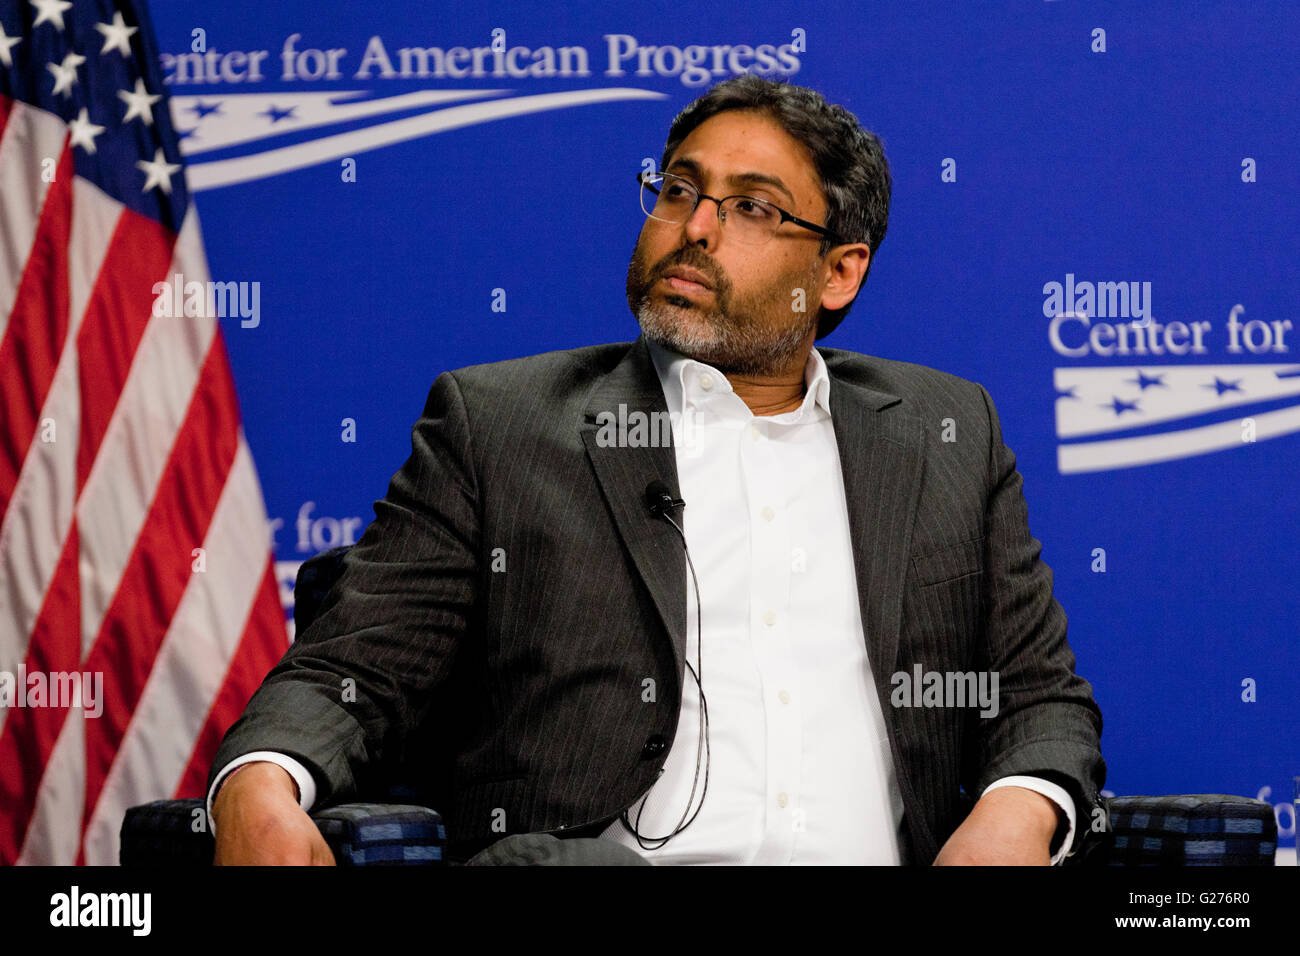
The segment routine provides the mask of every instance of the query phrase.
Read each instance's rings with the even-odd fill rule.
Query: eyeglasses
[[[703,194],[689,181],[673,174],[639,172],[636,177],[641,186],[640,199],[643,212],[650,218],[663,222],[678,223],[685,221],[693,215],[701,200],[707,199],[717,203],[718,219],[729,237],[742,244],[759,245],[768,242],[784,222],[791,222],[838,242],[842,240],[824,227],[797,217],[768,201],[742,195],[730,196],[720,199]]]

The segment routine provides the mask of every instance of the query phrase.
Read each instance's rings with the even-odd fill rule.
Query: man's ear
[[[868,245],[857,243],[833,247],[828,253],[826,267],[829,271],[829,277],[822,293],[821,306],[828,311],[838,310],[849,304],[857,294],[867,270],[872,255]]]

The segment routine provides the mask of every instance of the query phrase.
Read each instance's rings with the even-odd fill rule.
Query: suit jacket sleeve
[[[986,569],[985,667],[999,675],[998,713],[988,718],[972,715],[976,759],[973,793],[978,794],[998,778],[1018,774],[1036,775],[1061,784],[1075,801],[1078,821],[1072,853],[1078,853],[1092,833],[1106,769],[1100,750],[1102,718],[1088,682],[1074,672],[1075,658],[1066,640],[1066,614],[1053,595],[1053,572],[1039,557],[1041,545],[1030,533],[1022,478],[1013,453],[1003,442],[999,420],[990,395],[980,386],[991,425],[990,462],[991,483],[985,518]]]
[[[412,454],[393,477],[386,497],[375,503],[376,519],[344,558],[343,571],[316,618],[269,673],[223,741],[207,783],[229,760],[257,749],[289,753],[312,770],[320,805],[347,801],[363,787],[367,771],[419,724],[439,685],[445,681],[472,616],[478,591],[480,549],[477,486],[473,469],[467,413],[457,381],[451,373],[443,373],[433,384],[423,413],[412,429]]]

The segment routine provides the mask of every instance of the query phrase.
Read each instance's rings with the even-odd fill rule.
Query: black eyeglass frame
[[[722,204],[732,198],[744,199],[763,204],[776,210],[781,218],[776,228],[788,221],[813,231],[839,244],[845,244],[846,240],[822,226],[797,217],[770,201],[742,194],[729,195],[720,199],[705,194],[683,177],[670,173],[648,173],[641,171],[636,173],[637,182],[644,188],[651,190],[656,196],[660,195],[659,190],[645,180],[650,176],[669,177],[683,182],[697,193],[697,201],[691,211],[681,222],[689,220],[702,200],[708,199],[716,203],[720,224],[725,225],[720,216]],[[647,217],[661,221],[672,222],[668,220],[660,220],[646,212]]]

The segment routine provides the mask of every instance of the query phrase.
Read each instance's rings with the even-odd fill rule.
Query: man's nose
[[[717,205],[713,200],[701,197],[694,210],[683,225],[687,240],[694,244],[702,241],[706,247],[716,247],[720,238],[720,224]]]

